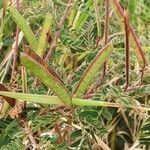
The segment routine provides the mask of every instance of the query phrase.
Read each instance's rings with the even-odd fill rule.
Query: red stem
[[[106,45],[108,42],[109,28],[109,0],[105,0],[105,21],[104,34],[104,44]],[[101,78],[101,82],[102,82],[106,74],[107,65],[105,61],[103,68],[103,73]]]
[[[18,49],[19,35],[19,29],[17,26],[16,29],[15,38],[16,42],[14,50],[13,59],[12,73],[11,77],[12,79],[14,74],[17,70],[17,66],[16,68],[17,61]],[[19,9],[19,0],[16,0],[16,8]]]
[[[125,89],[126,91],[129,85],[129,75],[130,63],[129,65],[130,59],[129,44],[129,31],[130,33],[128,23],[128,17],[126,12],[125,10],[124,18],[125,32],[125,42],[126,56],[126,61],[125,59],[126,64],[125,66],[126,72],[126,85]]]

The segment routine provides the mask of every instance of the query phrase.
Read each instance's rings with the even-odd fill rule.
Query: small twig
[[[59,143],[63,143],[64,141],[63,137],[62,136],[60,128],[58,124],[56,123],[54,127],[55,131],[59,136]]]
[[[119,109],[121,110],[121,114],[126,124],[127,128],[128,128],[130,133],[132,137],[133,139],[134,137],[133,131],[129,123],[126,115],[123,110],[124,109]]]
[[[133,144],[129,149],[130,150],[135,150],[136,148],[139,144],[139,140],[136,140]]]
[[[99,146],[104,150],[111,150],[110,146],[109,148],[108,145],[105,143],[95,134],[95,137]]]

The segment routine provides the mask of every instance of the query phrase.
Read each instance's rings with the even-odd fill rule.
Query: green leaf
[[[59,105],[63,105],[64,103],[56,96],[42,95],[30,94],[20,93],[10,92],[0,91],[0,95],[9,97],[19,100],[30,102],[34,102],[44,104]],[[79,106],[92,106],[109,107],[119,107],[116,104],[116,103],[105,102],[101,101],[89,100],[84,99],[72,98],[72,105]]]
[[[82,134],[82,130],[76,130],[72,132],[70,136],[72,137],[70,138],[77,138],[81,136]]]
[[[83,95],[87,89],[89,85],[90,85],[93,80],[94,77],[99,70],[99,69],[106,61],[112,52],[113,51],[113,47],[112,43],[108,43],[103,49],[99,51],[99,52],[96,56],[95,58],[88,67],[83,75],[80,80],[74,92],[75,96],[79,98],[83,96]]]
[[[81,13],[81,14],[77,21],[75,25],[75,28],[77,32],[81,32],[80,31],[85,22],[89,16],[87,13]]]
[[[112,115],[110,111],[106,108],[103,108],[102,111],[102,113],[101,113],[104,117],[105,118],[109,121],[113,120],[112,119]]]
[[[70,12],[70,13],[68,17],[68,26],[72,26],[74,20],[77,10],[76,9],[72,9]]]
[[[1,147],[8,144],[10,141],[11,143],[12,138],[13,140],[13,135],[19,131],[21,129],[16,127],[18,127],[18,122],[15,120],[13,121],[8,125],[7,126],[5,129],[5,131],[4,129],[0,135],[1,139],[0,137],[0,147]]]
[[[93,2],[93,0],[88,0],[85,5],[85,6],[82,4],[79,6],[78,13],[77,11],[75,18],[74,16],[73,29],[76,29],[77,33],[78,31],[79,33],[82,28],[84,24],[90,15],[88,15],[90,14],[86,12],[91,12],[92,11],[94,7]],[[85,7],[84,10],[82,10],[83,5]]]
[[[98,112],[95,110],[84,110],[78,115],[83,118],[88,119],[93,118],[91,119],[96,118],[98,117]]]
[[[140,130],[140,134],[139,139],[140,144],[146,145],[150,145],[150,116],[144,123]]]
[[[23,32],[26,39],[33,50],[36,51],[37,45],[37,41],[34,35],[34,34],[29,26],[26,22],[25,20],[18,11],[15,7],[11,6],[9,10],[10,12],[10,14],[13,19],[22,32]]]
[[[128,8],[131,15],[135,14],[136,6],[136,0],[130,0],[128,3]]]
[[[0,95],[7,96],[13,98],[15,97],[18,101],[19,100],[30,102],[35,102],[43,104],[53,104],[51,105],[55,104],[59,104],[63,105],[63,102],[60,101],[58,97],[54,96],[42,95],[30,94],[18,93],[12,92],[8,92],[0,91]]]
[[[81,139],[77,139],[77,140],[73,142],[70,146],[71,147],[78,147],[81,141]]]
[[[45,63],[40,57],[31,51],[29,51],[31,56],[28,55],[24,53],[21,54],[20,60],[21,64],[28,68],[39,80],[47,86],[59,97],[61,101],[65,103],[66,105],[71,106],[71,96],[69,92],[65,86],[64,85],[62,81],[59,77],[52,69],[52,68]]]
[[[3,150],[11,150],[9,149],[14,150],[25,150],[25,147],[20,139],[16,139],[16,138],[12,140],[11,141],[11,142],[6,145],[2,146],[0,149]]]
[[[53,18],[51,14],[49,13],[47,13],[45,17],[44,24],[43,22],[43,27],[41,33],[38,43],[37,52],[36,52],[41,58],[43,56],[45,51],[46,51],[46,46],[47,38],[48,34],[53,22]]]

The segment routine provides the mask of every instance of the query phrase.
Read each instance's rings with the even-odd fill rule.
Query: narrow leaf
[[[60,99],[63,102],[67,105],[70,106],[71,104],[71,97],[69,92],[65,87],[63,83],[59,79],[57,74],[49,67],[48,66],[43,60],[31,51],[30,50],[30,55],[24,54],[26,53],[21,53],[21,57],[20,60],[21,64],[28,68],[38,79],[52,90]],[[35,58],[37,59],[34,59]]]
[[[24,52],[29,56],[36,61],[45,68],[46,68],[48,72],[54,76],[56,78],[58,78],[56,79],[63,83],[62,79],[61,79],[57,73],[55,73],[53,69],[39,56],[33,51],[29,48],[27,47],[26,46]]]
[[[34,102],[44,104],[59,105],[63,105],[64,103],[56,96],[42,95],[30,94],[22,93],[8,92],[0,91],[0,95],[7,96],[7,97],[16,98],[14,99],[30,102]],[[73,98],[72,100],[72,104],[76,106],[93,106],[110,107],[122,107],[122,105],[116,105],[116,103],[105,102],[101,101],[89,100],[83,99]]]
[[[81,78],[74,92],[75,96],[79,98],[83,96],[83,95],[87,89],[89,85],[90,85],[93,80],[94,77],[99,70],[99,69],[106,61],[112,52],[113,51],[113,47],[112,43],[107,44],[102,50],[101,49],[95,58],[88,67]]]
[[[36,50],[37,46],[37,41],[34,35],[34,34],[29,26],[26,22],[25,20],[18,11],[15,7],[11,6],[9,10],[10,12],[10,14],[13,19],[22,32],[23,32],[26,39],[33,50]]]
[[[90,14],[86,12],[91,12],[94,8],[93,0],[88,0],[85,5],[85,9],[84,7],[85,10],[81,10],[84,8],[82,8],[84,5],[82,2],[81,5],[80,5],[75,17],[74,18],[73,26],[72,29],[76,29],[77,32],[79,32],[82,28],[84,24],[90,15],[88,15]],[[87,11],[88,10],[90,11]]]
[[[41,58],[43,56],[46,49],[47,37],[50,29],[52,25],[53,19],[51,14],[47,13],[45,17],[44,24],[43,22],[43,27],[41,33],[38,43],[37,52],[37,53]]]
[[[30,102],[34,102],[43,104],[60,105],[64,105],[64,103],[56,96],[43,95],[29,94],[24,93],[8,92],[0,91],[0,95],[10,97],[18,100]],[[94,106],[107,107],[120,108],[127,107],[125,108],[135,109],[133,110],[137,109],[145,111],[149,111],[150,109],[149,107],[140,107],[136,105],[137,106],[131,105],[124,105],[117,103],[108,102],[92,100],[81,99],[77,98],[73,98],[72,101],[72,105],[79,106]]]
[[[72,26],[74,19],[77,11],[74,7],[70,12],[68,18],[68,26]]]

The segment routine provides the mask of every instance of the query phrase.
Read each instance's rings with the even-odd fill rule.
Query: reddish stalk
[[[13,60],[12,73],[11,78],[12,78],[14,74],[17,70],[17,66],[16,68],[17,61],[18,49],[19,35],[19,29],[17,26],[16,29],[15,38],[16,42],[13,56]],[[19,0],[16,0],[16,8],[19,9]]]
[[[18,51],[18,47],[19,33],[19,29],[17,26],[16,30],[15,39],[16,37],[16,42],[13,56],[13,60],[12,73],[11,77],[13,77],[14,74],[17,70],[16,63],[17,65],[17,59]]]
[[[130,63],[129,65],[130,59],[129,44],[129,36],[130,32],[128,24],[130,24],[128,22],[128,18],[127,13],[128,12],[124,11],[124,19],[125,33],[125,43],[126,57],[125,63],[126,77],[126,82],[125,91],[126,91],[129,85],[129,75]]]
[[[104,33],[104,44],[106,45],[108,42],[109,28],[109,0],[105,0],[105,20]],[[101,78],[101,82],[102,82],[106,74],[107,65],[105,61],[103,68],[103,73]]]
[[[138,38],[132,26],[128,23],[128,25],[130,32],[130,37],[132,41],[133,39],[133,43],[134,41],[135,46],[134,48],[138,50],[134,51],[138,54],[137,55],[140,67],[141,67],[141,80],[139,84],[141,85],[143,83],[144,71],[147,64],[143,49],[142,48],[142,47]],[[124,13],[123,9],[120,4],[117,0],[112,0],[116,7],[118,14],[120,17],[120,18],[124,18]]]
[[[105,22],[104,35],[104,44],[106,45],[108,42],[109,26],[109,0],[105,0]]]
[[[130,31],[134,40],[135,40],[136,46],[138,47],[139,51],[139,53],[143,61],[143,65],[140,70],[141,74],[141,79],[139,85],[143,84],[144,72],[147,64],[143,49],[142,48],[140,43],[133,28],[134,27],[130,26]]]
[[[15,38],[15,43],[16,41],[13,55],[13,61],[12,70],[11,79],[13,79],[14,75],[17,71],[17,59],[18,53],[19,35],[19,31],[20,31],[17,25],[16,29]],[[15,104],[15,105],[12,109],[9,114],[11,118],[15,118],[17,117],[18,119],[18,116],[22,111],[24,108],[26,104],[26,102],[21,102],[17,101]],[[19,7],[20,3],[19,5],[19,0],[16,0],[14,4],[19,11]]]

